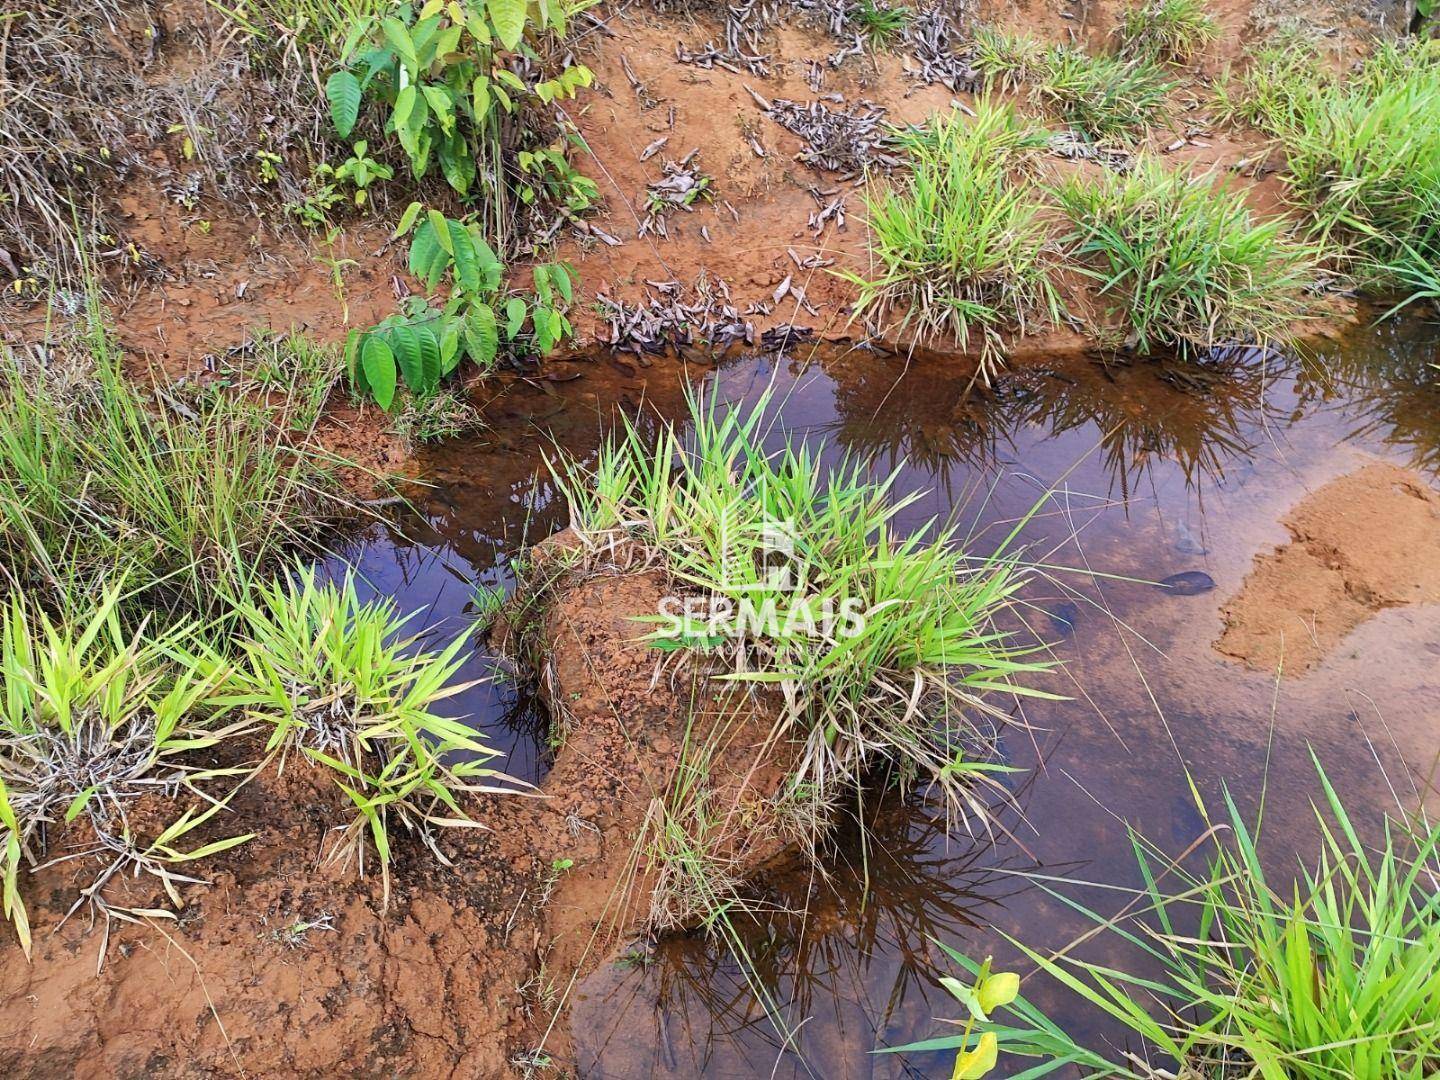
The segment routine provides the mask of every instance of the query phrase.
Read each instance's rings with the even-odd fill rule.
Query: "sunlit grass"
[[[1066,181],[1057,191],[1058,200],[1074,225],[1070,251],[1099,285],[1099,295],[1109,306],[1112,319],[1142,352],[1157,348],[1262,343],[1282,336],[1306,312],[1304,289],[1313,276],[1314,250],[1288,237],[1289,223],[1280,217],[1261,218],[1250,210],[1242,193],[1223,187],[1209,177],[1168,170],[1155,159],[1142,156],[1129,173]]]
[[[1258,836],[1228,796],[1218,819],[1201,806],[1215,841],[1207,871],[1165,860],[1139,837],[1133,843],[1145,887],[1118,917],[1105,917],[1052,885],[1040,884],[1052,897],[1084,916],[1118,948],[1144,961],[1146,972],[1081,959],[1072,953],[1045,954],[1018,943],[1040,970],[1132,1033],[1142,1044],[1122,1060],[1110,1060],[1075,1043],[1023,998],[986,1019],[970,1038],[995,1035],[1000,1051],[1047,1062],[1026,1075],[1042,1075],[1066,1061],[1082,1062],[1094,1074],[1145,1080],[1176,1073],[1202,1080],[1254,1077],[1269,1080],[1418,1080],[1434,1076],[1440,1057],[1440,894],[1437,862],[1440,828],[1411,829],[1388,820],[1378,846],[1364,842],[1351,816],[1321,769],[1324,809],[1315,811],[1323,848],[1296,882],[1272,880],[1261,862]],[[959,1038],[941,1038],[899,1050],[961,1047]]]
[[[972,121],[955,113],[908,137],[911,171],[891,188],[866,197],[873,267],[868,275],[845,273],[860,291],[854,311],[922,336],[952,335],[962,349],[979,344],[985,378],[998,366],[1003,332],[1020,333],[1059,317],[1060,304],[1052,279],[1052,240],[1042,206],[1018,178],[1045,136],[1026,126],[1011,107],[980,101]]]

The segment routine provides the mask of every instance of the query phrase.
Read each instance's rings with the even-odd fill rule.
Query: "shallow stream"
[[[587,1077],[888,1077],[949,1075],[946,1056],[875,1054],[874,1050],[940,1034],[957,1007],[934,981],[951,970],[935,940],[1027,972],[1005,934],[1041,949],[1064,946],[1087,925],[1020,872],[1076,882],[1066,893],[1102,912],[1118,911],[1138,881],[1127,827],[1177,855],[1206,831],[1186,779],[1214,806],[1225,784],[1248,815],[1265,803],[1264,847],[1280,874],[1316,848],[1309,802],[1316,793],[1310,747],[1359,813],[1415,807],[1432,781],[1440,716],[1440,604],[1385,606],[1301,674],[1250,668],[1213,648],[1224,627],[1222,612],[1262,556],[1292,540],[1280,519],[1309,495],[1376,460],[1413,468],[1433,486],[1440,474],[1440,331],[1416,321],[1362,331],[1305,359],[1248,351],[1196,363],[1031,367],[987,391],[967,394],[968,376],[940,358],[902,358],[859,352],[798,358],[748,357],[685,372],[704,376],[724,401],[749,401],[772,385],[780,408],[772,438],[823,441],[826,454],[872,456],[878,476],[898,468],[897,490],[927,492],[904,516],[910,527],[956,512],[976,550],[989,550],[1044,496],[1047,502],[1019,536],[1030,558],[1057,568],[1029,585],[1020,617],[1061,663],[1045,684],[1067,700],[1031,702],[1001,748],[1019,772],[994,836],[947,833],[923,800],[872,803],[868,844],[854,826],[842,830],[825,880],[808,871],[769,882],[761,898],[775,914],[737,921],[749,959],[749,977],[726,946],[697,935],[664,941],[648,963],[603,967],[577,989],[571,1014],[580,1074]],[[548,447],[592,453],[616,403],[636,414],[684,415],[681,362],[657,359],[644,380],[630,359],[566,365],[574,381],[510,384],[485,406],[492,432],[430,452],[420,518],[365,534],[346,555],[369,584],[443,634],[460,628],[475,582],[508,583],[507,559],[566,522],[539,462]],[[511,682],[485,683],[446,704],[477,721],[508,756],[507,771],[533,781],[545,770],[543,717]],[[1072,1032],[1103,1041],[1114,1034],[1034,979],[1026,991]],[[754,992],[757,979],[783,1016],[778,1026]],[[1200,591],[1151,585],[1182,572]],[[468,676],[491,674],[493,659],[481,650]]]

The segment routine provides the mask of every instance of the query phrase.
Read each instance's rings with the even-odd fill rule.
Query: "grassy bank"
[[[985,1008],[970,983],[946,983],[972,1013],[965,1035],[899,1049],[955,1047],[973,1062],[995,1064],[998,1052],[1041,1061],[1025,1075],[1043,1075],[1075,1062],[1085,1075],[1147,1080],[1176,1073],[1205,1080],[1250,1076],[1274,1080],[1318,1080],[1342,1076],[1366,1080],[1431,1077],[1440,1058],[1440,903],[1435,891],[1440,828],[1387,820],[1378,846],[1361,841],[1361,829],[1317,765],[1323,802],[1316,812],[1322,843],[1321,856],[1292,882],[1268,877],[1260,856],[1260,837],[1226,795],[1224,812],[1212,818],[1203,805],[1212,850],[1207,869],[1199,873],[1165,858],[1141,837],[1133,840],[1145,888],[1116,916],[1105,916],[1049,884],[1040,886],[1095,925],[1086,938],[1103,935],[1157,974],[1083,960],[1069,949],[1046,955],[1018,944],[1037,969],[1132,1034],[1137,1042],[1124,1057],[1109,1057],[1074,1042],[1023,997]],[[972,973],[979,966],[954,953]]]

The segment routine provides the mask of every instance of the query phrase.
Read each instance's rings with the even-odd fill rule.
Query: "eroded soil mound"
[[[1293,540],[1270,554],[1260,555],[1241,589],[1223,608],[1226,627],[1215,648],[1255,668],[1298,674],[1318,663],[1361,623],[1383,609],[1409,604],[1440,602],[1440,496],[1416,473],[1389,464],[1373,464],[1330,482],[1299,503],[1283,520]]]

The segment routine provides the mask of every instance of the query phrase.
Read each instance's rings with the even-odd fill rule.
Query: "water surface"
[[[1047,502],[1019,536],[1030,557],[1058,568],[1029,586],[1019,616],[1062,664],[1046,683],[1068,700],[1029,703],[1003,744],[1006,758],[1025,769],[995,836],[949,835],[924,800],[871,802],[867,845],[853,826],[842,830],[824,876],[802,869],[766,884],[767,917],[739,920],[748,963],[711,938],[681,937],[662,943],[649,963],[607,966],[578,988],[571,1016],[581,1075],[592,1077],[887,1077],[949,1075],[943,1055],[874,1055],[873,1050],[939,1034],[956,1007],[933,981],[950,969],[933,941],[1020,966],[1007,934],[1040,948],[1065,946],[1086,924],[1017,870],[1078,883],[1069,894],[1107,913],[1119,909],[1138,880],[1126,835],[1133,826],[1167,851],[1180,853],[1206,830],[1186,778],[1214,805],[1224,784],[1251,814],[1265,797],[1265,852],[1280,873],[1314,848],[1312,747],[1355,808],[1414,807],[1429,788],[1440,715],[1440,606],[1383,610],[1303,678],[1250,670],[1214,652],[1223,601],[1239,589],[1255,558],[1289,539],[1279,519],[1309,492],[1376,459],[1416,468],[1434,484],[1440,471],[1440,390],[1433,370],[1440,334],[1425,323],[1401,323],[1358,334],[1307,359],[1242,350],[1195,364],[1069,364],[1023,372],[982,393],[943,359],[845,355],[739,358],[702,374],[723,402],[751,402],[769,387],[780,406],[769,440],[806,439],[836,460],[845,453],[871,457],[877,477],[898,469],[897,490],[926,492],[903,516],[911,527],[955,513],[978,551],[996,545],[1042,496]],[[510,384],[488,404],[492,434],[437,449],[427,461],[423,519],[404,522],[404,536],[374,530],[350,553],[373,584],[437,630],[459,625],[474,582],[508,583],[508,560],[520,547],[565,525],[565,513],[538,462],[547,447],[592,454],[617,402],[632,415],[682,417],[678,361],[659,361],[644,381],[630,364],[601,358],[567,384]],[[543,724],[504,680],[455,699],[511,757],[507,769],[529,780],[544,771]],[[1116,1034],[1035,979],[1026,988],[1062,1024],[1096,1042]],[[1215,581],[1215,589],[1187,597],[1146,583],[1197,570]],[[1094,942],[1085,956],[1120,960],[1108,945]],[[491,672],[494,661],[481,649],[470,674]],[[757,985],[783,1020],[767,1015]]]

